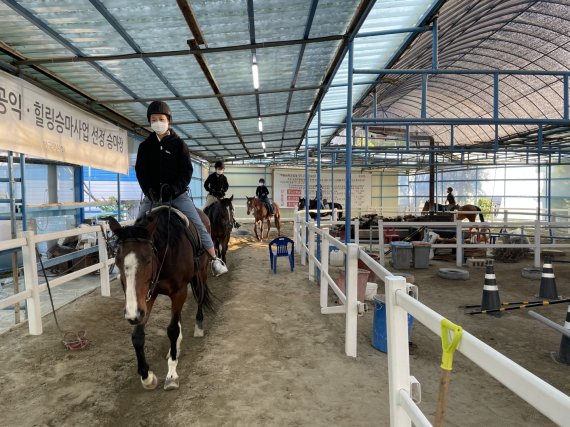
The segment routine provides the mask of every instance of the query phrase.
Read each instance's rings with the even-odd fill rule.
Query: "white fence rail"
[[[97,234],[99,262],[92,265],[51,280],[49,284],[52,289],[85,275],[89,274],[98,270],[100,279],[101,296],[110,296],[109,267],[114,263],[114,259],[109,259],[104,234],[106,230],[105,226],[91,226],[71,229],[59,232],[37,235],[30,231],[24,232],[22,237],[6,241],[0,243],[0,251],[21,249],[24,275],[24,289],[10,297],[0,300],[0,309],[18,304],[25,300],[27,304],[27,318],[30,335],[39,335],[43,333],[42,316],[40,302],[40,293],[47,291],[47,284],[39,284],[36,251],[36,244],[66,237],[77,236],[88,233],[93,233]]]
[[[408,313],[441,338],[441,322],[445,318],[417,300],[417,288],[406,283],[403,277],[394,276],[387,270],[354,244],[345,245],[328,234],[328,228],[318,229],[313,222],[306,223],[298,214],[293,226],[296,244],[303,260],[308,257],[309,261],[309,279],[314,280],[316,267],[320,272],[320,304],[322,314],[337,313],[344,313],[346,317],[345,334],[345,351],[348,356],[356,357],[356,319],[362,304],[356,300],[357,284],[357,264],[359,258],[385,283],[388,357],[390,425],[394,427],[411,426],[412,422],[417,426],[428,426],[432,425],[415,402],[417,390],[412,393],[412,387],[417,381],[410,373],[408,337]],[[464,330],[457,350],[459,351],[500,382],[551,420],[560,425],[568,425],[568,417],[570,413],[570,397],[514,362]],[[342,293],[328,273],[329,261],[329,247],[333,243],[345,256],[346,267],[345,282],[346,296]],[[342,306],[328,307],[328,290],[330,286],[343,304]],[[316,234],[322,239],[320,260],[316,254],[316,246],[314,242]],[[462,231],[462,224],[454,224],[458,232]],[[539,231],[542,224],[533,222]],[[524,248],[530,245],[516,245]],[[414,227],[420,223],[413,223]],[[415,298],[409,294],[415,294]]]

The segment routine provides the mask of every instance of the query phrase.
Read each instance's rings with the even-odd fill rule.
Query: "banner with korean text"
[[[128,154],[127,132],[92,115],[23,80],[0,71],[0,149],[7,150],[47,159],[102,169],[127,174],[129,161]]]
[[[280,207],[296,207],[300,197],[305,197],[305,174],[304,170],[275,170],[273,178],[273,197]],[[331,176],[330,169],[321,172],[322,198],[330,202],[339,203],[344,206],[346,191],[346,183],[345,170],[334,170],[334,176]],[[351,206],[371,206],[371,174],[355,173],[351,173]],[[315,199],[317,186],[316,173],[314,170],[309,173],[309,199]],[[334,198],[332,193],[334,190]]]

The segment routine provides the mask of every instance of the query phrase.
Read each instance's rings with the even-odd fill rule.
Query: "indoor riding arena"
[[[156,0],[0,0],[0,417],[0,426],[513,426],[570,426],[570,2],[565,0]]]

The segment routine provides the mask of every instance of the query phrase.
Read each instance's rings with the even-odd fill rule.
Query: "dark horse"
[[[338,203],[333,203],[329,202],[327,203],[323,203],[325,209],[332,211],[330,212],[322,212],[320,217],[325,217],[331,215],[333,210],[337,209],[338,218],[332,220],[342,220],[342,211],[343,207]],[[309,210],[317,210],[317,203],[316,199],[309,199]],[[301,210],[305,209],[306,203],[305,198],[299,198],[298,206],[298,210]],[[312,219],[316,219],[318,213],[314,212],[309,212],[309,214]]]
[[[460,206],[456,204],[452,211],[457,211],[457,220],[461,221],[466,219],[470,222],[475,222],[478,215],[481,222],[484,222],[484,217],[482,213],[481,208],[475,205],[468,204]],[[445,205],[439,204],[434,203],[434,210],[437,212],[448,212]],[[426,202],[421,213],[425,213],[429,212],[429,201]]]
[[[209,218],[211,225],[211,234],[214,245],[216,251],[216,255],[226,262],[226,256],[232,228],[233,220],[233,207],[232,203],[233,199],[233,194],[230,198],[223,198],[212,204],[205,209],[204,212]]]
[[[246,197],[247,201],[247,215],[253,214],[255,219],[254,225],[254,229],[256,237],[260,242],[263,238],[263,233],[264,221],[267,221],[267,233],[266,237],[268,240],[271,226],[271,216],[274,216],[275,223],[279,236],[281,236],[280,227],[280,210],[278,204],[272,201],[273,214],[269,216],[265,203],[261,200],[254,197]],[[260,227],[260,234],[258,234],[258,222],[261,222]]]
[[[206,282],[208,261],[206,252],[198,256],[190,239],[191,234],[197,235],[195,228],[191,230],[175,212],[167,207],[160,207],[136,221],[135,225],[122,227],[114,218],[110,218],[109,223],[111,229],[117,238],[116,264],[120,272],[120,279],[125,295],[124,317],[133,325],[132,342],[135,349],[142,386],[146,389],[155,389],[158,382],[156,375],[151,371],[145,357],[145,326],[149,318],[154,302],[159,294],[168,296],[171,300],[171,319],[167,329],[170,345],[168,355],[168,371],[164,386],[165,390],[179,389],[179,378],[176,370],[182,337],[181,328],[181,312],[187,297],[189,282],[198,305],[194,336],[203,336],[203,307],[212,308],[211,296]],[[204,215],[203,220],[208,221]]]

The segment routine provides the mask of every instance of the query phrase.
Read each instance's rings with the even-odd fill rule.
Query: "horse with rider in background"
[[[325,212],[321,212],[321,217],[332,216],[335,209],[337,210],[337,218],[333,218],[333,220],[341,220],[343,216],[342,212],[343,208],[341,204],[337,203],[328,202],[324,199],[321,205],[321,209],[327,210]],[[317,210],[317,199],[309,199],[309,210],[312,211]],[[297,207],[299,211],[305,209],[306,205],[306,198],[299,198],[298,205]],[[309,212],[310,217],[313,219],[317,218],[317,212]]]
[[[267,230],[266,239],[269,239],[271,224],[271,217],[274,217],[275,225],[277,228],[278,236],[281,236],[280,225],[280,210],[278,204],[272,201],[273,215],[269,212],[263,201],[255,197],[246,197],[247,201],[247,215],[254,214],[254,230],[257,240],[260,241],[263,239],[263,235],[264,223],[267,222]],[[260,227],[260,231],[258,234],[258,223]]]
[[[224,263],[226,262],[226,255],[233,226],[234,221],[233,216],[233,195],[229,198],[225,198],[219,199],[205,208],[204,212],[209,218],[211,226],[211,234],[217,256],[221,258]]]

